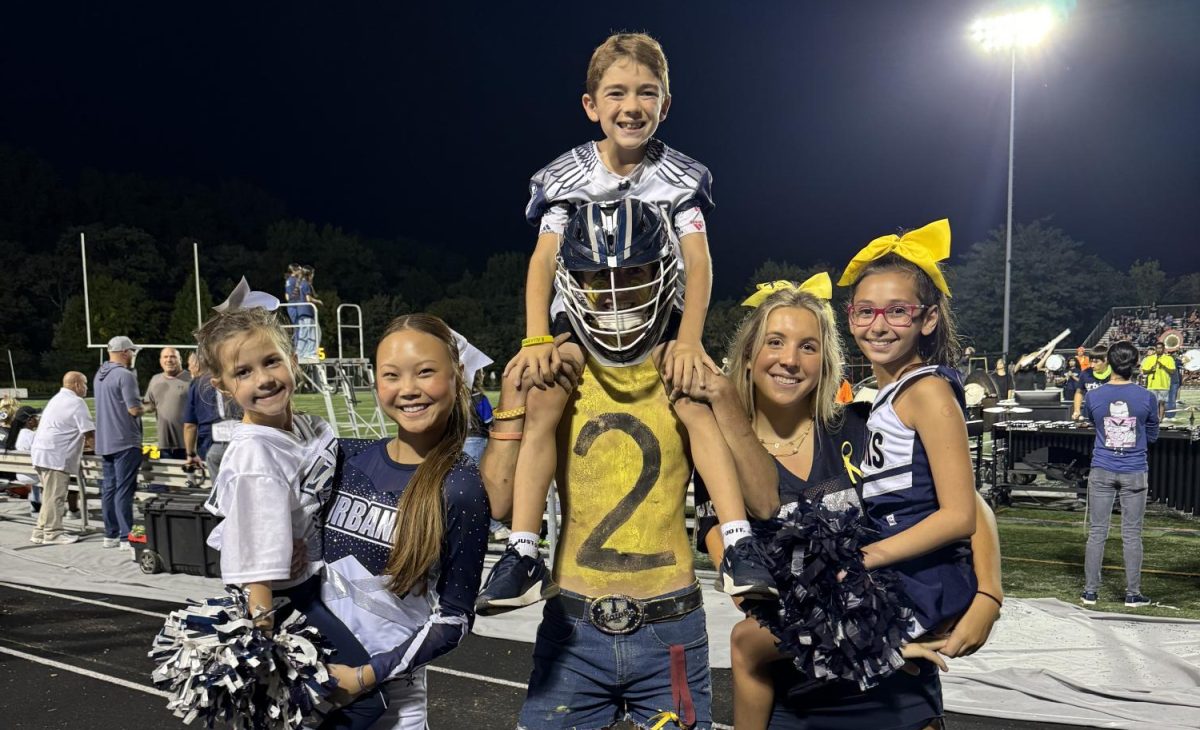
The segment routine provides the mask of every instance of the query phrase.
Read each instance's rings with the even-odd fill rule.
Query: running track
[[[165,696],[148,682],[152,664],[146,655],[151,639],[175,605],[134,598],[55,591],[0,583],[0,685],[4,699],[0,713],[0,727],[13,729],[84,728],[88,730],[142,730],[186,727],[165,709]],[[473,636],[461,647],[433,666],[429,674],[429,721],[431,728],[513,729],[530,669],[531,644]],[[1000,720],[953,714],[947,718],[953,730],[1072,730],[1070,726]],[[730,676],[728,670],[713,670],[714,710],[718,723],[732,723]]]

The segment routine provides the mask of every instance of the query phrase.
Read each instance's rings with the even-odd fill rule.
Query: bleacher
[[[1107,345],[1124,340],[1130,341],[1141,350],[1151,349],[1162,337],[1178,336],[1179,343],[1172,353],[1177,356],[1183,352],[1200,348],[1200,304],[1180,305],[1155,305],[1132,307],[1116,307],[1109,312],[1085,342],[1087,346]],[[1200,385],[1200,371],[1183,371],[1183,385]]]
[[[184,493],[207,497],[209,484],[202,472],[185,470],[186,462],[182,460],[146,458],[138,473],[138,481],[135,493],[135,504],[151,497],[167,493]],[[102,458],[95,455],[84,455],[81,460],[79,473],[72,476],[69,491],[81,494],[80,506],[83,513],[83,527],[88,530],[87,508],[99,506],[99,485],[102,478]],[[7,451],[0,449],[0,474],[21,474],[37,477],[28,452]],[[0,490],[6,490],[11,487],[21,488],[29,486],[13,480],[0,479]]]

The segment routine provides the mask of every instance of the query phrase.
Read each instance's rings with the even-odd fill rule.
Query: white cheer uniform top
[[[270,582],[275,590],[293,587],[320,571],[322,548],[317,517],[330,494],[337,456],[336,438],[330,425],[316,416],[296,414],[291,431],[244,423],[238,423],[222,460],[220,472],[205,508],[225,519],[209,534],[208,545],[220,551],[223,582],[238,585],[253,582]],[[290,578],[293,540],[305,540],[308,559],[306,567],[295,579]]]

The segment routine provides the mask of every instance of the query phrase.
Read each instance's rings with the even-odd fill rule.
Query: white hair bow
[[[213,307],[214,311],[223,313],[246,309],[260,308],[270,311],[276,311],[280,305],[280,300],[269,293],[252,290],[244,275],[239,283],[224,302]]]
[[[474,346],[463,336],[458,332],[451,330],[456,342],[460,355],[460,361],[464,369],[464,378],[469,387],[473,387],[476,373],[483,368],[493,363],[492,359]]]

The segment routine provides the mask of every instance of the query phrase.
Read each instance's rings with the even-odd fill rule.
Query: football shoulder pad
[[[526,218],[529,223],[535,226],[539,225],[542,215],[554,204],[588,183],[599,161],[594,145],[589,142],[580,145],[559,156],[548,165],[537,172],[530,180],[530,200],[526,209]]]

